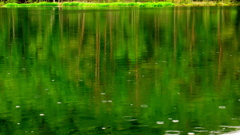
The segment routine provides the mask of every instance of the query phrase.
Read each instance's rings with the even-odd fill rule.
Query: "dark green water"
[[[216,135],[240,129],[240,7],[194,7],[190,8],[184,7],[149,9],[135,9],[131,8],[115,9],[104,9],[92,10],[52,8],[0,8],[0,135],[20,135],[24,134],[47,135],[143,135],[162,135],[166,134],[197,135]]]

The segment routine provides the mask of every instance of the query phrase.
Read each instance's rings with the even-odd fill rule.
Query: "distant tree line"
[[[112,2],[162,2],[167,1],[165,2],[181,3],[198,2],[240,2],[240,0],[0,0],[0,2],[9,3],[25,3],[42,2],[97,2],[101,3]]]

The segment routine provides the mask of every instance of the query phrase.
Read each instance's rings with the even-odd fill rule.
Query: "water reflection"
[[[236,127],[240,125],[239,102],[240,97],[239,84],[239,45],[238,14],[238,7],[172,7],[170,8],[144,9],[137,9],[133,8],[109,10],[74,10],[58,8],[0,8],[0,17],[5,19],[0,22],[0,66],[1,70],[0,87],[0,115],[0,130],[5,134],[24,134],[33,132],[37,134],[163,134],[222,134],[238,130]]]

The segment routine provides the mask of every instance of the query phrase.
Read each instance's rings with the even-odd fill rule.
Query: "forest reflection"
[[[175,7],[143,9],[139,8],[130,8],[87,10],[72,8],[53,7],[55,8],[0,8],[0,18],[4,18],[0,23],[0,66],[1,70],[0,89],[1,108],[0,125],[3,132],[9,134],[20,134],[32,131],[43,134],[121,134],[143,134],[150,133],[154,134],[175,133],[214,133],[218,134],[235,130],[240,124],[239,115],[240,94],[239,90],[240,64],[239,44],[240,14],[238,7]]]

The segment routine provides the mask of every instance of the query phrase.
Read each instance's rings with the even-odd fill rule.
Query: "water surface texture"
[[[139,8],[100,9],[54,8],[0,8],[0,120],[0,134],[7,135],[39,134],[44,135],[130,135],[188,135],[210,135],[224,134],[240,129],[240,7],[175,7],[143,9]]]

